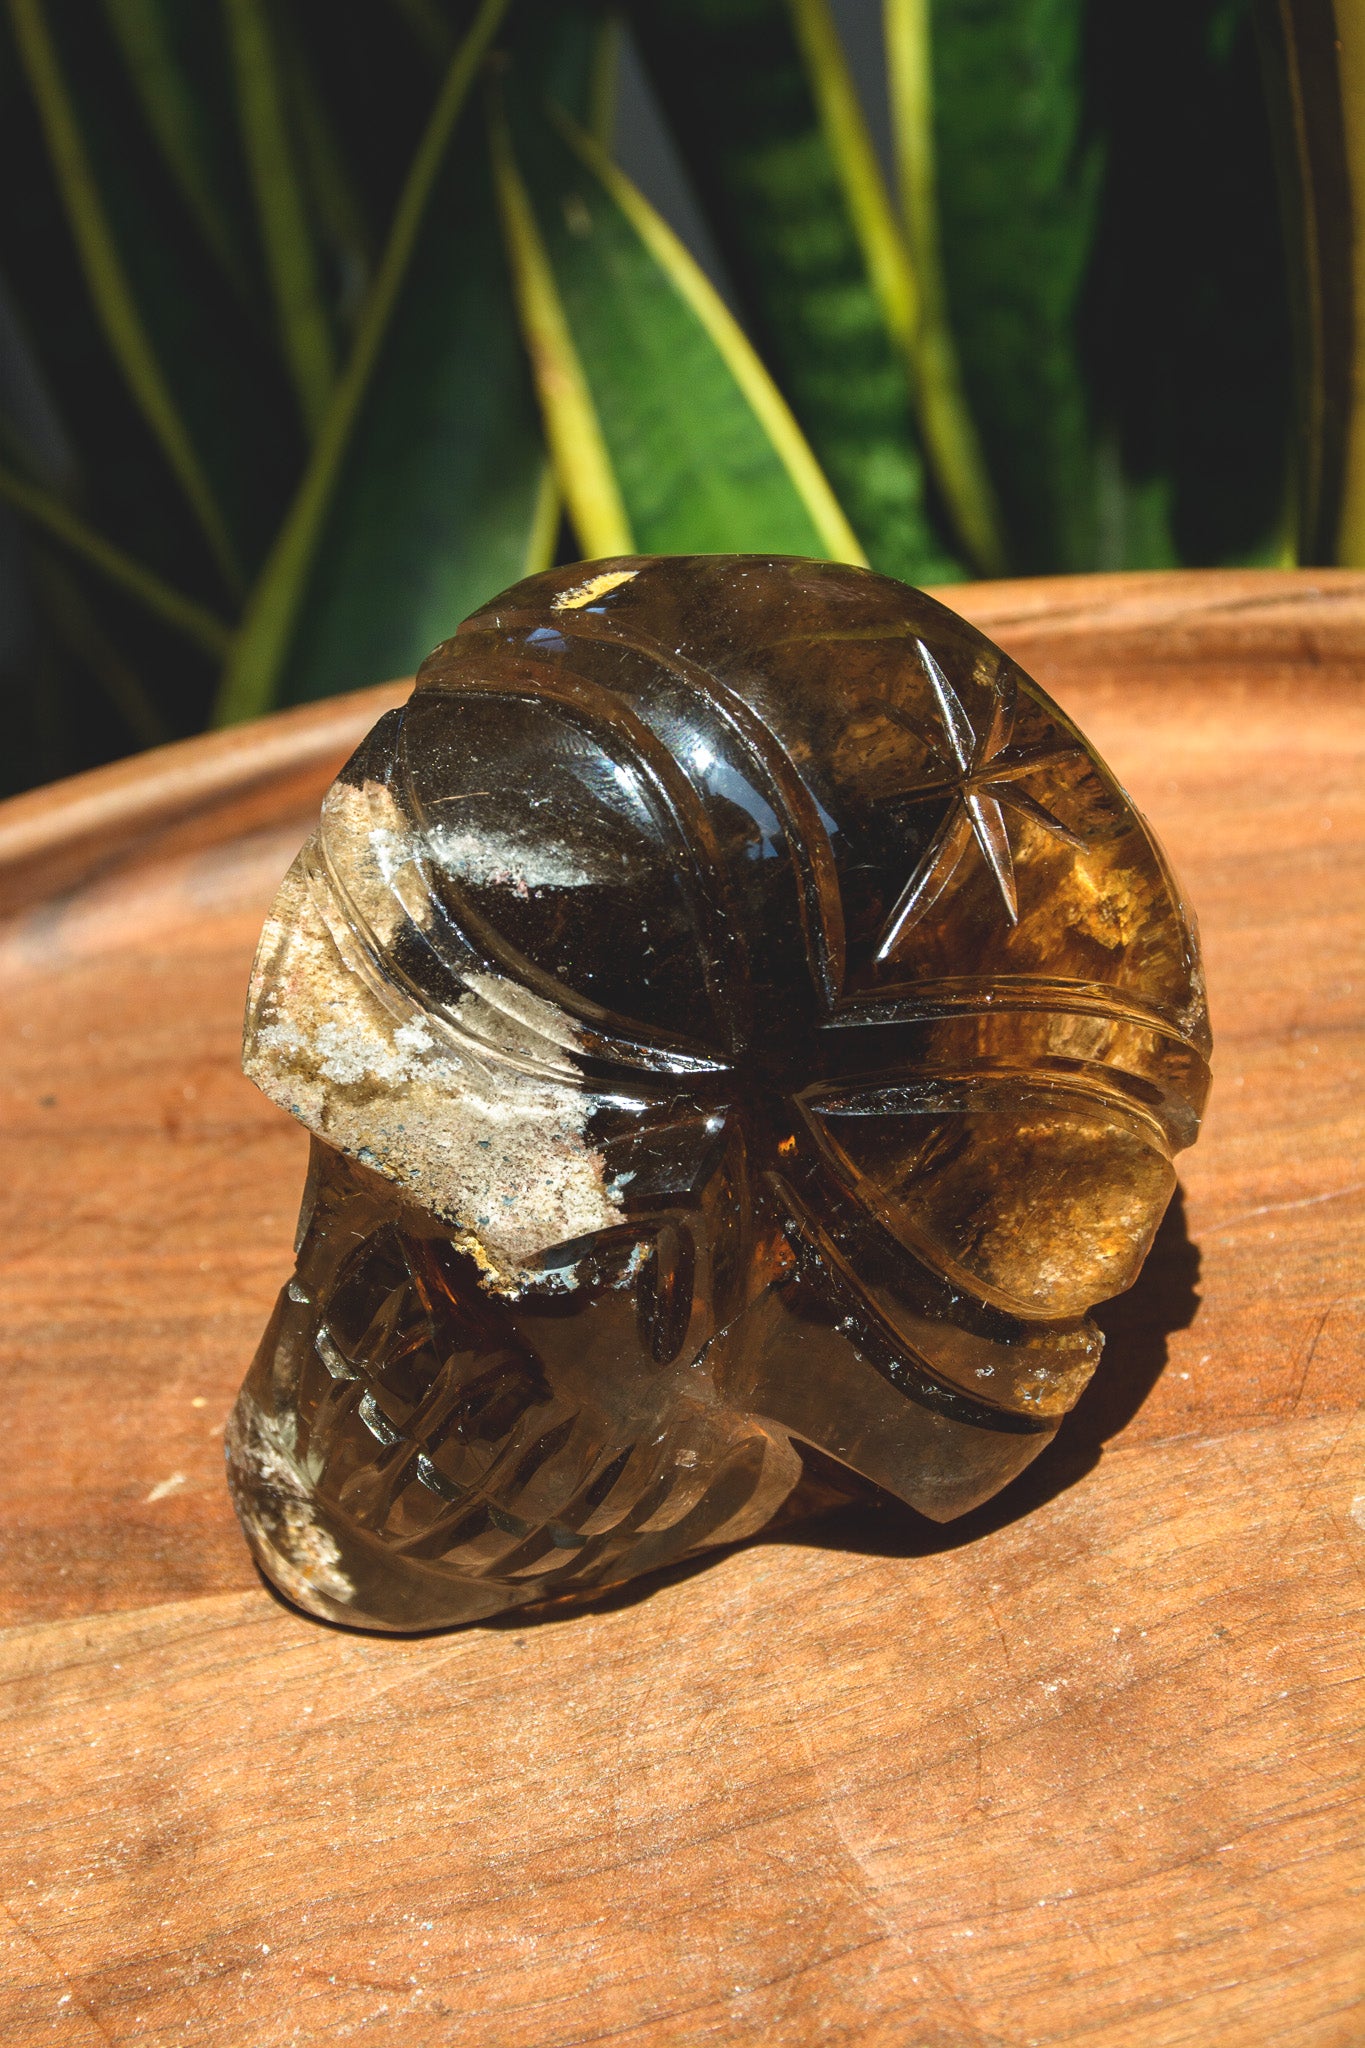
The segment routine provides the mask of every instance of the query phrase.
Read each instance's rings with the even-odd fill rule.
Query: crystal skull
[[[264,926],[247,1005],[245,1071],[314,1134],[294,1275],[282,1292],[228,1429],[230,1482],[252,1550],[279,1588],[314,1614],[384,1630],[444,1626],[611,1584],[762,1529],[793,1492],[809,1453],[940,1521],[962,1514],[1009,1482],[1048,1442],[1095,1368],[1102,1340],[1086,1310],[1132,1283],[1174,1186],[1172,1154],[1197,1136],[1210,1050],[1195,924],[1151,831],[1061,710],[994,645],[941,604],[880,575],[808,559],[621,558],[532,576],[482,608],[425,662],[407,706],[384,716],[339,777]]]

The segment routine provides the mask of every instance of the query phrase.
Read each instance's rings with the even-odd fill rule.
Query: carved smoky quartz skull
[[[1209,1045],[1194,924],[1152,834],[1064,715],[996,648],[942,605],[887,578],[806,559],[705,557],[616,560],[534,576],[478,612],[425,663],[410,703],[382,719],[336,782],[265,926],[248,1001],[246,1072],[315,1134],[294,1275],[282,1294],[233,1416],[228,1455],[238,1509],[260,1564],[292,1599],[326,1617],[394,1630],[439,1626],[610,1583],[760,1529],[794,1490],[806,1450],[944,1521],[1000,1489],[1044,1447],[1094,1369],[1102,1340],[1085,1311],[1133,1280],[1173,1188],[1172,1153],[1197,1135]]]

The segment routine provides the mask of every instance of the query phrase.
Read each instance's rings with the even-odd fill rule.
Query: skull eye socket
[[[855,1098],[809,1113],[819,1137],[864,1201],[899,1238],[945,1274],[1003,1308],[1027,1317],[1074,1317],[1132,1285],[1175,1185],[1173,1168],[1156,1132],[1119,1109],[1072,1094],[1039,1089],[995,1106],[989,1089],[964,1085],[953,1103],[937,1088],[919,1111],[858,1108]]]
[[[408,710],[405,728],[408,794],[424,835],[433,888],[462,928],[471,915],[481,937],[491,936],[512,970],[548,978],[553,999],[617,1022],[707,1045],[717,1032],[698,956],[698,916],[687,848],[642,765],[610,751],[608,740],[557,706],[527,697],[418,695]]]

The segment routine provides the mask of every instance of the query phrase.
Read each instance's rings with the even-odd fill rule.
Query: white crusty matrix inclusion
[[[529,1269],[554,1245],[615,1225],[621,1209],[585,1132],[596,1098],[573,1082],[524,1074],[495,1051],[515,1040],[519,1020],[548,1048],[574,1044],[573,1021],[553,1006],[488,974],[473,977],[454,1019],[493,1055],[461,1057],[438,1026],[394,990],[382,1000],[343,959],[308,878],[318,872],[311,841],[284,880],[261,936],[249,996],[243,1066],[253,1082],[320,1137],[387,1176],[462,1234],[490,1282],[516,1288],[532,1277]],[[326,825],[329,857],[345,859],[345,879],[368,912],[388,874],[398,819],[386,792],[339,787],[332,794]],[[402,911],[385,887],[388,923]]]

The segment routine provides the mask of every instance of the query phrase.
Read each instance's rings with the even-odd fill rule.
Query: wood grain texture
[[[288,1261],[305,1141],[236,1071],[244,977],[262,912],[333,771],[400,684],[145,757],[0,806],[4,1033],[2,1600],[0,2040],[499,2044],[866,2043],[889,2048],[1175,2048],[1355,2048],[1365,2037],[1361,1587],[1365,1550],[1362,988],[1365,983],[1365,576],[1240,572],[974,586],[947,594],[1063,700],[1156,825],[1202,917],[1217,1046],[1211,1118],[1139,1287],[1108,1310],[1104,1368],[1053,1449],[998,1503],[948,1530],[869,1511],[814,1524],[570,1616],[408,1642],[348,1636],[296,1617],[254,1579],[222,1489],[221,1424]]]

